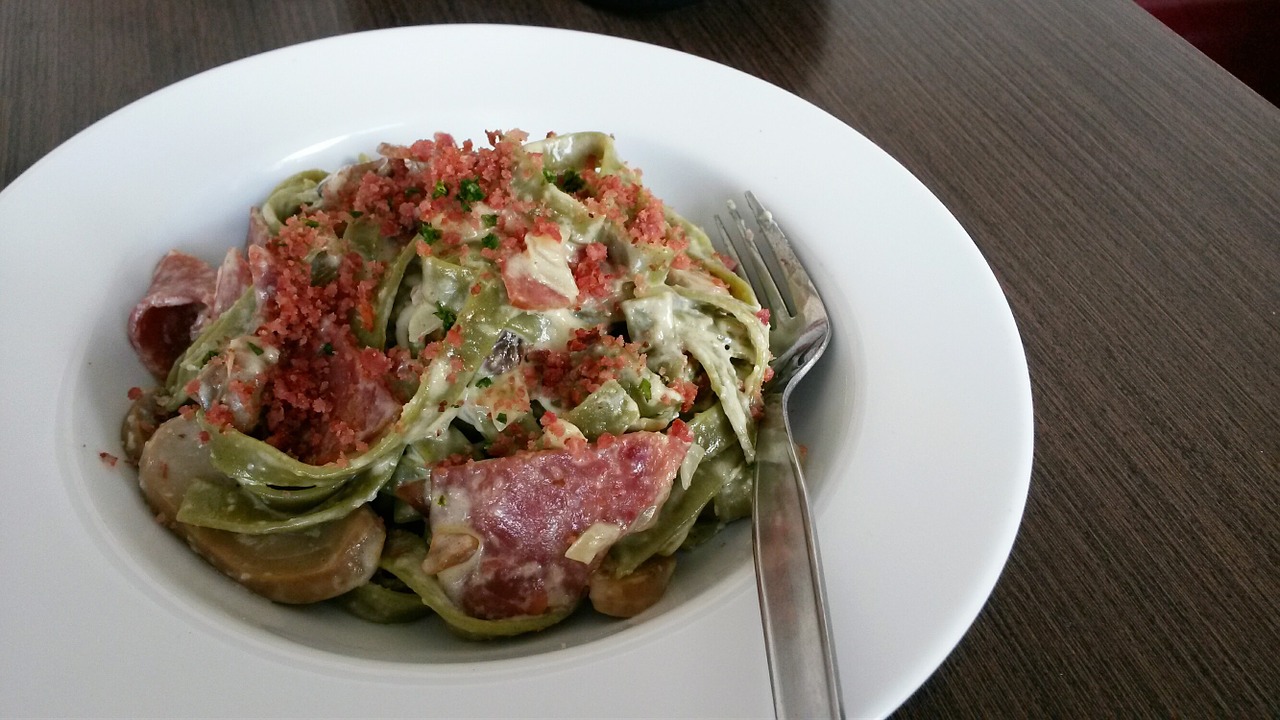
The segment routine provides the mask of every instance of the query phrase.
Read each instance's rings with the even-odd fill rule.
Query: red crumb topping
[[[695,383],[690,381],[677,379],[671,382],[670,387],[680,394],[682,401],[681,412],[687,412],[692,409],[698,396],[699,388]]]
[[[462,453],[454,453],[447,456],[442,460],[433,466],[439,468],[463,465],[475,461],[469,455]]]
[[[369,429],[365,417],[350,417],[364,410],[362,402],[339,402],[336,394],[349,390],[348,382],[363,393],[367,384],[371,393],[387,392],[383,377],[395,365],[381,350],[370,348],[358,350],[349,323],[354,320],[369,328],[375,324],[374,294],[385,265],[366,261],[355,251],[341,252],[342,245],[329,217],[318,213],[290,218],[267,248],[275,289],[264,309],[266,320],[258,332],[264,342],[281,350],[279,362],[265,380],[263,395],[266,423],[266,441],[303,460],[328,462],[356,448]],[[209,420],[218,424],[229,422],[230,414],[221,419],[210,410]]]
[[[118,462],[118,457],[110,453],[104,451],[99,453],[100,460],[109,467],[114,468]]]
[[[522,423],[517,422],[506,426],[497,436],[485,452],[491,457],[506,457],[527,451],[531,449],[539,434]]]
[[[559,225],[552,220],[543,216],[537,216],[533,220],[532,234],[539,236],[549,237],[561,243],[563,240]]]
[[[581,257],[576,265],[572,268],[573,276],[579,290],[579,298],[606,299],[614,294],[614,282],[617,276],[610,271],[607,248],[602,243],[590,243],[583,248]]]
[[[525,369],[527,384],[531,387],[539,385],[566,407],[574,407],[609,380],[616,380],[627,370],[638,372],[645,367],[645,357],[638,343],[626,343],[622,338],[610,335],[601,327],[575,330],[565,351],[535,350],[528,354]]]
[[[564,232],[536,201],[519,198],[513,191],[512,180],[540,180],[542,157],[523,155],[524,132],[487,132],[490,147],[477,147],[442,133],[407,145],[381,145],[381,158],[337,174],[324,186],[324,210],[304,206],[274,235],[248,249],[249,263],[262,305],[261,343],[279,351],[278,359],[258,379],[229,381],[222,396],[233,405],[261,405],[263,414],[251,433],[298,459],[311,463],[348,462],[348,456],[365,450],[415,393],[426,365],[451,350],[450,380],[459,377],[464,365],[456,350],[464,345],[465,322],[433,336],[416,356],[408,348],[363,348],[352,325],[368,329],[379,323],[377,290],[387,268],[385,252],[372,261],[345,237],[355,222],[376,227],[391,250],[409,245],[419,254],[474,268],[483,261],[489,265],[469,291],[478,295],[486,282],[504,282],[510,303],[519,306],[504,272],[509,258],[525,251],[529,233],[566,242]],[[522,367],[527,387],[567,409],[575,406],[610,380],[632,381],[647,368],[642,346],[612,335],[603,327],[576,331],[563,350],[530,350]],[[687,253],[690,241],[682,226],[669,222],[663,203],[638,182],[639,172],[617,175],[599,172],[593,158],[579,174],[583,187],[575,192],[593,218],[604,218],[615,226],[610,237],[655,251],[649,261],[679,269],[696,265]],[[608,245],[595,242],[574,248],[570,267],[579,295],[553,307],[601,305],[615,299],[628,271],[610,261]],[[518,422],[508,425],[485,451],[492,457],[529,450],[543,431]],[[212,427],[233,427],[234,415],[227,406],[216,402],[204,412]],[[687,412],[704,389],[690,381],[671,382]],[[549,412],[540,419],[545,432],[563,435],[563,423]],[[198,380],[183,388],[194,396],[201,388]],[[528,412],[528,395],[518,404],[510,409]],[[131,401],[144,397],[141,388],[130,389]],[[527,177],[515,177],[521,162]],[[617,318],[615,306],[603,314]],[[757,315],[767,325],[767,309]]]
[[[215,426],[224,429],[229,428],[233,426],[234,416],[230,409],[225,404],[219,403],[214,403],[205,411],[205,417],[206,421]]]
[[[683,228],[667,221],[662,201],[641,185],[629,182],[616,175],[603,175],[589,167],[581,173],[586,184],[593,189],[594,197],[583,198],[584,203],[593,216],[601,215],[621,225],[633,243],[640,245],[659,246],[668,248],[676,253],[676,257],[681,257],[688,247],[689,241]]]
[[[769,325],[771,317],[771,313],[769,309],[763,308],[756,312],[756,316],[763,325]]]
[[[693,442],[694,438],[691,430],[687,424],[682,420],[676,419],[666,431],[668,436],[688,442]]]

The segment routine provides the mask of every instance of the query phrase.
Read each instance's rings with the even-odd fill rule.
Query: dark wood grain
[[[5,0],[0,3],[0,111],[3,186],[79,129],[157,88],[249,54],[339,33],[418,23],[488,22],[548,25],[623,36],[684,50],[743,69],[803,96],[872,138],[924,181],[967,227],[1003,285],[1023,335],[1032,377],[1037,429],[1032,487],[1021,532],[1003,577],[972,630],[934,677],[899,712],[900,717],[1085,716],[1277,717],[1280,707],[1280,112],[1126,0],[831,0],[710,0],[656,15],[623,15],[570,0],[286,0],[280,1]]]

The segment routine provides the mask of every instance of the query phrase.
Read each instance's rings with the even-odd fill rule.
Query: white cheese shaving
[[[593,562],[600,552],[607,550],[622,534],[622,528],[612,523],[594,523],[568,548],[564,555],[566,558],[586,564]]]
[[[705,449],[697,443],[690,444],[690,446],[679,468],[679,475],[682,487],[687,490],[690,486],[691,481],[693,476],[705,455]]]
[[[564,296],[573,300],[578,297],[579,291],[568,262],[569,245],[549,236],[530,234],[525,237],[526,248],[524,252],[509,258],[505,272],[517,276],[526,276]]]

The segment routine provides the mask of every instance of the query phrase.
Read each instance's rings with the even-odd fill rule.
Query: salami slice
[[[234,304],[252,283],[252,276],[248,263],[240,249],[233,248],[228,251],[216,273],[215,287],[208,306],[200,313],[192,331],[193,339],[200,331]]]
[[[573,305],[579,293],[569,262],[569,250],[560,239],[558,229],[555,237],[530,233],[525,238],[526,247],[524,251],[508,258],[501,268],[502,278],[511,303],[515,307],[523,309],[545,310],[569,307]]]
[[[528,274],[516,270],[516,263],[509,263],[507,267],[512,269],[503,269],[502,276],[511,304],[517,308],[524,309],[545,310],[571,307],[576,298],[567,296],[554,288],[535,279]]]
[[[328,366],[327,381],[331,390],[332,409],[329,422],[318,429],[320,437],[313,462],[320,464],[335,461],[341,453],[350,449],[354,444],[369,441],[399,416],[402,406],[387,386],[384,372],[375,363],[369,364],[362,362],[361,351],[350,339],[350,333],[329,326],[324,333],[334,354]]]
[[[265,247],[272,237],[270,230],[259,208],[255,206],[250,211],[249,216],[248,229],[246,237],[245,246],[247,248],[255,246],[260,247]]]
[[[212,300],[215,284],[215,271],[201,259],[178,251],[171,251],[156,265],[148,291],[129,316],[128,331],[130,341],[143,364],[155,377],[163,379],[174,362],[192,341],[191,332],[200,314]]]
[[[446,565],[436,575],[452,601],[474,618],[495,619],[541,614],[577,603],[584,593],[591,575],[619,536],[644,528],[664,502],[689,445],[685,439],[649,432],[635,432],[616,437],[604,436],[594,445],[583,445],[575,449],[549,450],[434,469],[429,490],[424,480],[401,487],[400,495],[428,515],[432,530],[432,550],[426,562]]]
[[[232,247],[227,253],[217,272],[213,297],[209,315],[211,319],[215,319],[235,303],[252,283],[252,275],[248,264],[241,250]]]

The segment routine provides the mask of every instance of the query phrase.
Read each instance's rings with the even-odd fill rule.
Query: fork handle
[[[839,684],[816,542],[803,478],[785,414],[786,397],[780,392],[765,395],[764,415],[759,428],[753,515],[753,544],[759,596],[776,718],[840,717],[842,713]]]

